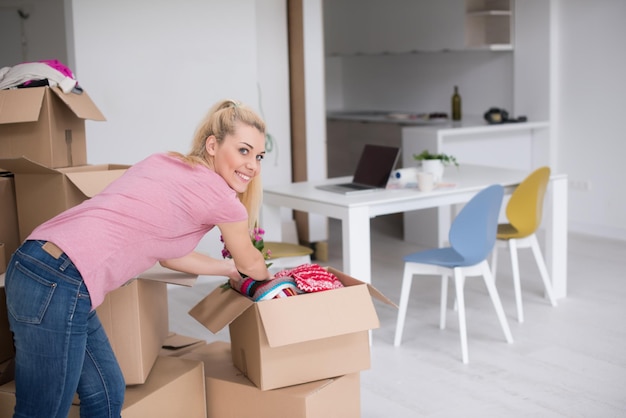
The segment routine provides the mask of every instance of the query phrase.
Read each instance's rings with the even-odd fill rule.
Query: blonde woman
[[[265,123],[255,112],[239,102],[226,100],[216,104],[197,127],[190,154],[169,153],[155,154],[136,164],[99,194],[37,227],[12,257],[7,270],[5,283],[10,326],[14,336],[16,351],[16,398],[15,417],[66,417],[75,393],[79,393],[82,417],[120,417],[125,387],[124,379],[95,310],[107,294],[158,262],[165,267],[194,274],[226,276],[233,280],[241,279],[240,272],[257,280],[270,278],[263,256],[252,244],[249,232],[257,222],[262,192],[260,178],[261,162],[265,154]],[[216,225],[219,229],[233,259],[215,259],[194,251],[201,238]]]

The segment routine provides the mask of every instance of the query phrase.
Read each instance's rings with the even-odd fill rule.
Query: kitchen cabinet
[[[470,49],[474,48],[494,50],[513,50],[513,19],[512,0],[465,0],[465,46]]]
[[[375,0],[345,0],[341,1],[325,0],[324,5],[325,55],[333,56],[403,54],[426,52],[461,51],[476,49],[485,49],[497,51],[512,50],[512,28],[513,16],[511,0]]]

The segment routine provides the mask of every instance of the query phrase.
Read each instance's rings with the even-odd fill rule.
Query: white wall
[[[626,240],[626,199],[622,183],[626,175],[626,165],[621,160],[626,153],[626,135],[621,124],[625,110],[626,84],[623,80],[626,73],[626,49],[623,44],[626,34],[626,2],[619,0],[553,0],[549,3],[539,0],[518,0],[516,10],[526,22],[520,28],[520,51],[504,52],[431,52],[395,55],[327,57],[327,104],[330,110],[405,110],[418,112],[449,111],[452,84],[460,84],[465,114],[482,114],[489,106],[498,106],[530,117],[534,120],[551,120],[553,171],[567,173],[572,183],[569,195],[569,225],[570,231]],[[349,34],[354,20],[345,18],[343,31]]]
[[[285,0],[192,1],[169,2],[138,0],[131,2],[116,0],[106,2],[65,0],[65,4],[74,7],[74,26],[63,28],[63,0],[30,0],[31,16],[25,23],[29,60],[49,58],[64,60],[76,70],[78,78],[109,119],[105,123],[88,122],[89,162],[133,162],[151,152],[169,149],[186,150],[196,121],[212,102],[224,96],[237,97],[258,107],[257,81],[261,82],[264,114],[270,130],[278,140],[278,161],[275,167],[275,155],[269,154],[264,167],[266,183],[290,180],[289,122]],[[623,216],[626,206],[622,183],[626,170],[621,158],[626,154],[626,136],[621,125],[626,93],[626,54],[623,42],[626,37],[626,2],[619,0],[551,0],[554,15],[550,17],[552,33],[544,42],[553,44],[550,70],[553,74],[551,106],[550,110],[557,149],[557,170],[567,173],[574,184],[590,184],[590,190],[570,189],[569,230],[626,240],[626,220]],[[331,71],[327,71],[326,94],[337,91],[337,75],[345,70],[335,61]],[[447,106],[449,85],[447,81],[439,93],[427,89],[429,101],[439,96],[440,106]],[[339,94],[326,100],[333,109],[354,101]],[[394,68],[392,74],[408,73],[419,84],[419,68]],[[23,6],[23,2],[15,0],[0,0],[0,7]],[[396,104],[389,97],[386,103],[396,106],[412,105],[414,99],[405,98]],[[73,58],[72,28],[76,28],[76,68]],[[419,61],[408,58],[399,63],[419,67]],[[409,90],[403,82],[404,90],[419,93],[421,86],[411,84]],[[471,103],[470,92],[465,89],[464,99]],[[3,61],[0,49],[0,65],[13,65]]]
[[[623,43],[626,38],[626,2],[619,0],[557,0],[559,52],[559,66],[558,89],[560,96],[557,118],[560,130],[559,141],[560,169],[568,174],[571,180],[577,182],[589,182],[591,190],[585,191],[570,189],[570,230],[626,240],[626,198],[624,182],[626,178],[626,163],[622,160],[626,154],[626,135],[623,124],[626,110],[626,83],[623,78],[626,73],[626,48]]]
[[[463,53],[430,52],[419,54],[343,57],[342,66],[343,89],[329,97],[334,102],[340,101],[334,97],[337,93],[343,95],[343,106],[348,109],[406,111],[427,113],[432,112],[450,112],[452,94],[454,86],[458,85],[462,98],[463,112],[465,116],[474,115],[481,116],[489,107],[496,106],[511,110],[513,85],[512,55],[508,53],[480,52]]]
[[[71,2],[75,72],[78,79],[107,118],[106,122],[87,122],[88,158],[89,163],[135,163],[152,153],[172,150],[187,152],[197,123],[215,102],[224,98],[239,99],[264,114],[270,132],[277,143],[266,157],[263,167],[264,183],[290,181],[290,145],[286,9],[284,0],[243,0],[219,1],[185,0],[174,2],[143,0],[112,0],[105,2],[80,0]],[[219,231],[213,231],[201,243],[200,249],[219,257]]]
[[[67,64],[68,57],[64,27],[64,15],[63,0],[0,0],[1,17],[0,22],[1,27],[0,67],[12,66],[24,61],[51,59],[57,59]],[[17,15],[18,9],[23,11],[28,17],[24,19],[13,20]],[[8,45],[21,45],[21,53],[15,53],[14,46],[4,47]],[[6,27],[4,19],[9,19]]]

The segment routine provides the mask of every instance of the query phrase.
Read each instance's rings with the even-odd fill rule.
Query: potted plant
[[[444,167],[452,164],[458,167],[459,164],[455,157],[444,153],[432,153],[427,150],[423,150],[420,154],[413,154],[413,158],[417,161],[420,161],[422,166],[422,171],[433,173],[434,181],[436,183],[440,182],[442,179]]]

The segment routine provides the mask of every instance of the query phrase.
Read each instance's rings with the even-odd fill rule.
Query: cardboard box
[[[160,355],[165,356],[172,356],[179,357],[200,347],[206,345],[206,341],[204,340],[186,336],[170,332],[162,346],[160,351]]]
[[[16,250],[20,242],[17,213],[14,179],[12,173],[1,172],[0,175],[0,243],[4,244],[4,251],[0,250],[0,273],[6,266],[11,254]]]
[[[8,264],[6,253],[6,247],[4,243],[0,242],[0,273],[4,273]]]
[[[154,366],[153,371],[145,384],[131,387],[127,387],[122,412],[123,418],[170,418],[174,417],[197,418],[206,418],[206,408],[203,363],[199,361],[169,357],[159,357]],[[8,418],[12,417],[15,404],[15,383],[12,381],[0,387],[0,418]],[[79,418],[79,405],[73,404],[67,418]]]
[[[233,365],[231,359],[230,344],[223,342],[215,342],[203,346],[183,356],[183,358],[204,361],[207,411],[207,418],[274,418],[278,417],[301,418],[360,418],[360,385],[359,372],[335,378],[327,379],[269,391],[261,391]]]
[[[0,363],[0,386],[10,381],[14,380],[15,376],[14,374],[15,370],[15,364],[14,358],[10,359]]]
[[[14,159],[0,159],[0,167],[14,173],[20,241],[24,240],[34,228],[65,210],[75,206],[98,193],[114,180],[121,176],[129,166],[125,165],[108,164],[61,168],[57,169],[49,168],[27,158],[18,158]]]
[[[6,296],[4,286],[4,279],[5,275],[3,272],[0,276],[0,363],[7,361],[15,356],[12,334],[9,327],[8,319],[8,315],[6,303]]]
[[[197,276],[175,272],[162,267],[158,264],[120,288],[107,294],[104,301],[96,310],[99,318],[104,328],[123,373],[127,385],[141,384],[145,382],[169,333],[168,301],[167,296],[167,283],[191,286],[196,282]]]
[[[193,360],[159,356],[149,377],[144,384],[127,388],[122,415],[125,418],[161,417],[166,418],[176,417],[195,418],[206,418],[206,407],[204,377],[204,366],[202,362]]]
[[[357,372],[370,368],[369,330],[379,327],[379,321],[373,304],[372,297],[394,306],[392,302],[374,288],[335,269],[327,268],[341,280],[345,287],[332,290],[264,301],[256,303],[231,289],[225,290],[218,288],[193,307],[188,313],[215,334],[229,324],[233,364],[261,389],[268,390]]]
[[[87,165],[85,119],[104,121],[104,117],[85,91],[80,95],[72,93],[66,95],[57,87],[40,87],[35,88],[0,90],[0,158],[17,158],[25,156],[47,167],[54,168]]]

